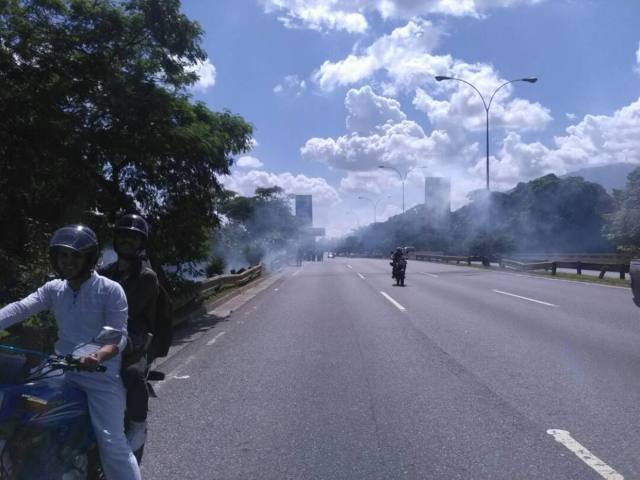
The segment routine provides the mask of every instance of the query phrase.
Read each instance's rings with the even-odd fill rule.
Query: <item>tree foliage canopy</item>
[[[289,206],[289,199],[282,188],[275,186],[266,188],[260,187],[256,188],[254,196],[246,197],[234,194],[229,195],[227,201],[222,204],[221,213],[228,219],[228,223],[215,236],[215,255],[229,258],[226,265],[233,265],[245,261],[251,264],[256,264],[269,252],[277,252],[287,248],[291,241],[297,240],[299,232],[299,225]]]
[[[13,267],[0,282],[30,281],[26,272],[18,272],[18,265],[33,267],[45,255],[47,236],[61,224],[84,221],[96,229],[104,241],[106,226],[124,211],[139,211],[149,219],[154,231],[153,241],[159,261],[180,266],[179,271],[206,255],[209,232],[217,223],[214,206],[221,189],[216,175],[228,173],[233,155],[249,150],[252,128],[240,117],[227,112],[218,113],[190,100],[187,88],[197,80],[195,65],[206,58],[200,44],[202,29],[180,12],[180,0],[1,0],[0,5],[0,225],[0,259],[11,259]]]
[[[615,192],[616,201],[618,205],[618,210],[609,219],[609,227],[608,231],[610,239],[615,243],[625,249],[629,250],[640,251],[640,168],[637,168],[628,175],[626,184],[624,190]]]

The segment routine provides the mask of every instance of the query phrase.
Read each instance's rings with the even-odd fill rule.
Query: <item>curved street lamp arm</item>
[[[499,86],[492,94],[489,102],[487,107],[487,111],[489,109],[495,96],[497,92],[507,85],[516,82],[521,81],[525,81],[522,79],[515,79],[506,82]]]
[[[487,110],[488,112],[489,106],[486,102],[484,97],[480,91],[471,83],[463,79],[462,79],[455,77],[449,77],[446,79],[456,80],[458,81],[466,84],[473,88],[478,94],[480,97],[483,103],[485,110]]]

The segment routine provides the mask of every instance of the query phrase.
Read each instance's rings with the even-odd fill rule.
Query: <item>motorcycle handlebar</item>
[[[88,368],[83,364],[81,363],[79,359],[75,358],[70,355],[65,355],[67,356],[54,357],[50,363],[52,367],[58,368],[64,371],[83,371],[98,372],[102,373],[106,371],[107,367],[103,365],[99,365],[94,368]]]

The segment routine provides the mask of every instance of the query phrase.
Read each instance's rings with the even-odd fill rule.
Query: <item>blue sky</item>
[[[243,194],[251,194],[256,186],[279,185],[291,193],[314,194],[314,225],[326,227],[331,236],[372,221],[372,205],[357,196],[379,199],[378,221],[401,211],[401,181],[393,171],[376,168],[382,163],[406,173],[406,207],[423,202],[424,174],[451,178],[453,207],[466,203],[466,193],[485,186],[484,111],[478,94],[460,82],[434,82],[433,75],[448,75],[469,80],[486,96],[505,81],[530,76],[539,77],[537,84],[518,82],[501,89],[491,108],[491,189],[502,190],[547,173],[563,174],[582,168],[624,161],[640,163],[640,2],[634,0],[183,0],[183,11],[204,27],[203,46],[210,58],[200,68],[201,80],[193,89],[193,96],[216,110],[226,109],[241,115],[255,127],[256,148],[239,158],[231,176],[223,179],[225,185]]]

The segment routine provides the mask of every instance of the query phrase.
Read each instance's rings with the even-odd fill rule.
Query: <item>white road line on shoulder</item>
[[[511,293],[493,289],[493,292],[500,294],[509,296],[540,304],[552,307],[557,307],[557,305],[542,301],[522,296]]]
[[[360,273],[357,273],[357,274],[360,278],[364,280],[365,278],[365,276]]]
[[[349,264],[347,264],[347,266],[349,269],[353,269],[353,267]]]
[[[298,270],[291,275],[294,276],[298,275],[301,271],[302,270]]]
[[[426,272],[420,272],[424,275],[430,276],[436,278],[440,277],[436,274],[434,274]]]
[[[624,480],[623,476],[596,456],[574,439],[571,436],[570,432],[563,430],[551,429],[546,432],[553,436],[555,440],[563,445],[575,454],[579,458],[606,480]]]
[[[389,295],[383,291],[380,291],[381,294],[389,301],[400,310],[404,312],[405,310],[406,312],[406,308],[404,307]]]
[[[227,332],[220,332],[212,339],[207,342],[207,344],[208,346],[212,345],[222,336]]]

